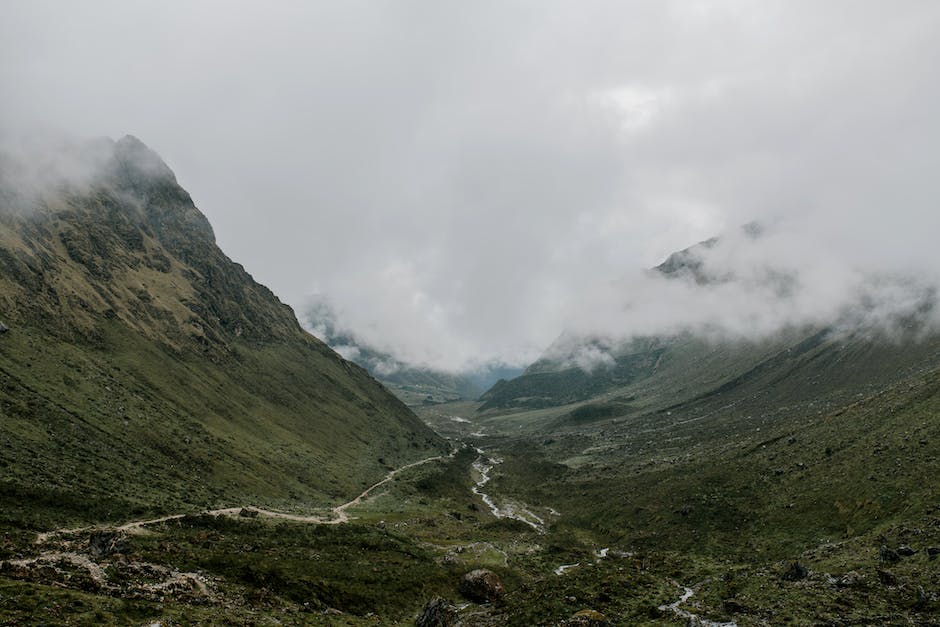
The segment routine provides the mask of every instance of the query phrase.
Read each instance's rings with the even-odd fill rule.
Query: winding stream
[[[495,466],[503,461],[496,458],[485,458],[482,449],[476,449],[479,455],[478,459],[473,463],[473,467],[480,476],[473,487],[472,492],[480,497],[490,510],[493,515],[498,518],[509,518],[525,523],[540,533],[545,533],[545,521],[523,505],[518,507],[515,503],[510,502],[501,507],[497,505],[491,496],[483,492],[482,488],[491,480],[490,474]]]
[[[694,589],[682,586],[683,592],[679,599],[673,603],[659,606],[658,610],[665,611],[669,611],[686,620],[688,625],[695,627],[737,627],[736,622],[719,622],[701,618],[697,615],[680,608],[679,606],[689,600],[694,594]]]

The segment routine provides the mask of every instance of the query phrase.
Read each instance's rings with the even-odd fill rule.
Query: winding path
[[[400,473],[409,469],[432,462],[454,457],[456,449],[446,456],[441,455],[423,459],[392,470],[380,481],[370,486],[349,502],[333,507],[330,516],[307,516],[278,512],[249,505],[204,511],[200,513],[215,516],[237,516],[244,510],[266,517],[305,523],[330,525],[346,523],[351,519],[346,510],[359,504],[374,490],[387,483]],[[146,526],[184,518],[192,513],[169,515],[152,519],[132,521],[116,527],[116,530],[131,534],[140,534]],[[59,535],[85,532],[102,528],[96,526],[68,528],[38,533],[35,544],[42,544]]]

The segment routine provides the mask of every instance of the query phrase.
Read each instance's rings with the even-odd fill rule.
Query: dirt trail
[[[380,481],[372,485],[350,501],[332,508],[330,516],[306,516],[272,511],[249,505],[202,511],[203,514],[215,516],[238,516],[243,510],[267,517],[313,524],[342,524],[351,520],[346,510],[360,504],[375,489],[387,483],[400,473],[409,469],[432,462],[454,457],[456,449],[447,456],[441,455],[423,459],[392,470]],[[181,519],[192,513],[169,515],[152,519],[130,521],[114,529],[130,534],[144,533],[144,528],[151,525]],[[67,528],[38,533],[35,544],[42,544],[58,536],[91,531],[100,528],[96,526],[75,528]]]

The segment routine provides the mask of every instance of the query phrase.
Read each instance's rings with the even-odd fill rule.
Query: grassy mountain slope
[[[389,467],[438,453],[444,444],[364,370],[346,361],[301,328],[291,311],[216,247],[211,227],[162,161],[136,139],[128,137],[112,145],[92,177],[81,182],[63,180],[53,189],[31,196],[18,187],[17,170],[6,160],[0,184],[0,318],[11,330],[0,335],[0,454],[2,509],[7,522],[38,526],[48,524],[47,517],[84,519],[121,518],[128,513],[250,501],[269,504],[320,505],[350,496],[383,476]]]

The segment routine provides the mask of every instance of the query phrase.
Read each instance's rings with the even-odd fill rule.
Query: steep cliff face
[[[349,495],[385,474],[388,467],[439,453],[444,443],[365,371],[346,361],[300,327],[292,311],[217,247],[211,226],[164,162],[136,138],[126,137],[117,142],[99,141],[72,151],[67,159],[84,167],[79,175],[60,164],[37,176],[9,155],[0,160],[0,320],[11,329],[0,336],[0,466],[4,470],[0,486],[13,510],[42,500],[91,504],[90,514],[240,501],[323,503]]]

